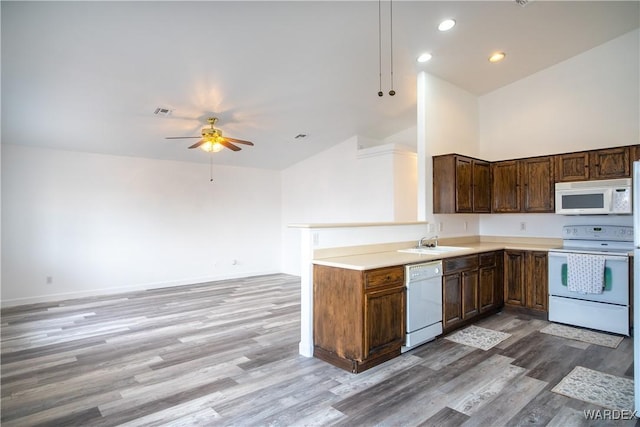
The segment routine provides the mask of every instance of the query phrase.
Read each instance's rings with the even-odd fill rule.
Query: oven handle
[[[619,262],[620,261],[628,263],[629,261],[629,256],[623,255],[605,255],[605,261],[615,261]],[[549,257],[566,258],[567,254],[567,252],[551,252],[551,250],[548,254]]]

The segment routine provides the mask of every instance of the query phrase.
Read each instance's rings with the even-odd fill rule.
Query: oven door
[[[569,291],[567,285],[567,253],[549,251],[548,277],[549,295],[592,301],[623,305],[629,305],[629,257],[625,255],[606,255],[605,260],[605,286],[602,294],[587,294]]]

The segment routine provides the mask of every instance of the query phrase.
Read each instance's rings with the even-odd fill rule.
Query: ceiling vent
[[[523,7],[527,5],[528,4],[530,0],[515,0],[515,2],[519,5]]]
[[[168,108],[164,107],[157,107],[154,112],[154,115],[161,117],[169,116],[172,112],[172,110]]]

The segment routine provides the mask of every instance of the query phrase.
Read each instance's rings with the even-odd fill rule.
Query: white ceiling
[[[524,8],[512,1],[393,1],[394,97],[389,97],[389,1],[382,1],[383,57],[383,97],[378,97],[378,1],[139,2],[1,2],[2,26],[2,142],[111,154],[208,163],[209,154],[185,148],[197,140],[165,140],[164,136],[197,136],[210,114],[219,117],[219,126],[227,136],[254,141],[255,145],[234,153],[228,150],[214,154],[215,164],[281,169],[356,135],[381,140],[416,124],[416,73],[421,69],[480,96],[640,27],[640,1],[530,1]],[[452,16],[459,24],[447,34],[436,31],[438,21]],[[486,59],[493,50],[507,51],[506,61],[491,65]],[[414,61],[422,51],[430,51],[434,58],[423,66]],[[153,115],[156,106],[174,110],[168,118]],[[303,140],[293,139],[300,132],[309,135]]]

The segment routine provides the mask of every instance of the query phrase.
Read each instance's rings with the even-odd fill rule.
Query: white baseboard
[[[0,307],[10,307],[22,305],[53,302],[65,300],[106,295],[161,288],[188,285],[239,278],[281,273],[278,271],[264,271],[260,272],[246,272],[207,277],[190,278],[165,282],[147,283],[137,284],[129,286],[97,289],[75,292],[55,293],[32,297],[28,297],[11,299],[6,300],[2,299],[0,302]]]

